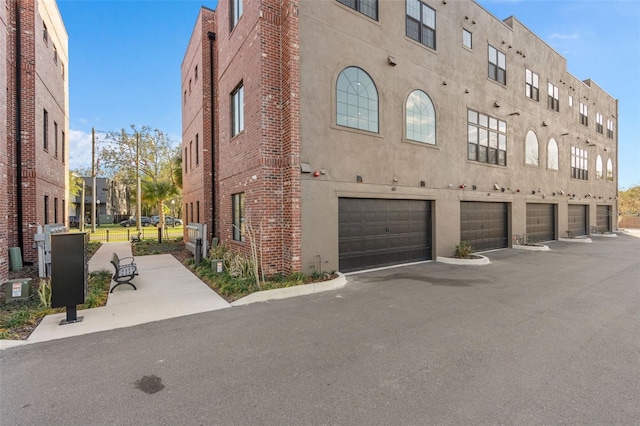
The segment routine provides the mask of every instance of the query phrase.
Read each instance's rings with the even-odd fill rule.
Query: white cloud
[[[75,170],[79,168],[87,168],[91,166],[91,152],[92,148],[91,143],[91,133],[87,133],[81,130],[69,129],[69,166],[71,170]]]
[[[568,34],[554,33],[548,37],[552,40],[576,40],[580,38],[580,37],[579,33]]]

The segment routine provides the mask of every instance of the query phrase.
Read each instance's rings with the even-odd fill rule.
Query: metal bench
[[[138,231],[137,236],[131,236],[131,242],[133,243],[142,241],[141,240],[141,232],[139,232]]]
[[[116,287],[122,284],[128,284],[132,286],[134,290],[137,290],[136,286],[130,282],[134,277],[138,275],[137,265],[134,262],[134,258],[132,257],[119,258],[117,254],[113,253],[111,262],[115,268],[115,272],[112,278],[112,280],[116,282],[116,285],[111,288],[110,293],[113,293]],[[121,263],[121,261],[126,259],[130,259],[131,260],[125,263]]]

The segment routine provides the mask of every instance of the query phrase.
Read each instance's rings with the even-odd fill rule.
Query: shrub
[[[460,243],[456,245],[455,255],[453,255],[457,258],[459,258],[464,259],[469,258],[473,250],[471,243],[468,241],[461,241]]]

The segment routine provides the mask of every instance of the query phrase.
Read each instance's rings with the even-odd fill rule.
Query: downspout
[[[22,112],[22,104],[21,100],[22,92],[22,79],[21,66],[22,62],[21,47],[21,32],[20,9],[19,2],[16,2],[16,184],[17,222],[18,244],[23,255],[25,254],[24,245],[23,220],[23,202],[22,179],[22,143],[21,132],[22,122],[21,118]]]
[[[210,132],[211,136],[211,161],[212,183],[212,228],[211,232],[212,238],[216,238],[217,233],[216,224],[216,205],[217,207],[216,198],[216,158],[215,151],[216,147],[215,140],[215,112],[214,89],[214,52],[213,45],[216,38],[216,34],[210,30],[207,34],[209,41],[209,48],[210,62],[209,60],[210,96],[211,122],[211,128]]]

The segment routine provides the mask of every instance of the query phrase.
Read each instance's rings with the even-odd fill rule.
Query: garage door
[[[475,252],[477,251],[508,247],[508,212],[507,203],[467,202],[461,202],[460,229],[460,240],[470,242]]]
[[[555,212],[555,204],[544,204],[530,203],[527,204],[526,221],[526,231],[529,241],[532,242],[550,241],[556,239]]]
[[[568,205],[568,228],[570,232],[571,236],[581,236],[587,234],[587,205]]]
[[[610,221],[611,215],[611,206],[605,205],[597,206],[597,222],[596,224],[598,233],[611,232],[611,219]]]
[[[339,198],[339,271],[347,272],[431,259],[431,202],[415,200],[355,199],[349,198]]]

